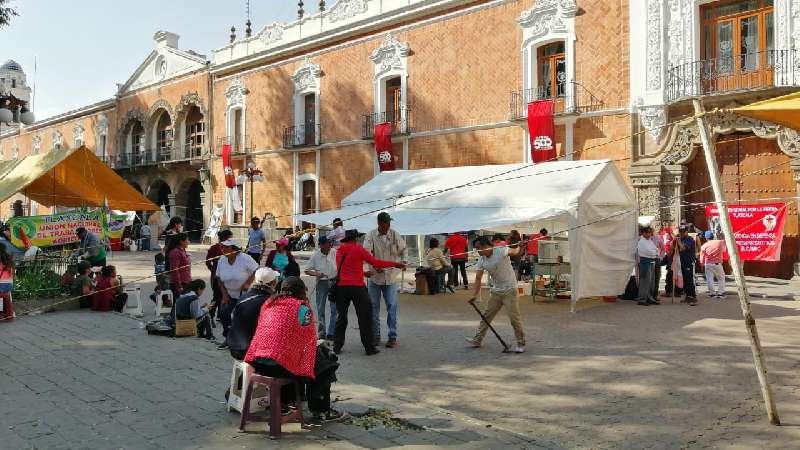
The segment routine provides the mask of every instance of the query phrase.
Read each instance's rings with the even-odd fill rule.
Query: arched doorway
[[[189,236],[192,241],[198,241],[202,240],[204,229],[204,218],[202,200],[203,187],[201,182],[197,179],[189,179],[182,184],[176,196],[176,215],[181,215],[184,219],[184,229],[188,232]]]
[[[121,148],[125,149],[124,153],[118,156],[116,163],[120,166],[125,167],[135,165],[139,165],[143,163],[143,159],[145,140],[145,130],[143,124],[136,119],[129,121],[124,130]]]
[[[172,214],[171,207],[169,203],[169,197],[172,192],[169,186],[163,180],[155,180],[148,191],[148,198],[159,206],[164,206],[167,213]]]
[[[169,161],[173,159],[172,153],[173,143],[173,133],[172,122],[169,113],[162,109],[157,112],[157,118],[155,128],[155,145],[157,156],[159,162]]]
[[[199,107],[195,105],[191,105],[186,114],[184,133],[185,138],[184,143],[184,152],[183,157],[187,159],[198,158],[202,157],[205,144],[205,128],[204,117]]]
[[[716,158],[720,169],[724,199],[731,204],[787,203],[781,258],[780,262],[767,262],[747,261],[744,265],[746,275],[790,279],[793,275],[793,265],[798,259],[798,220],[797,203],[790,198],[796,196],[796,185],[789,162],[790,157],[781,151],[775,140],[762,139],[750,133],[736,133],[718,137],[716,145]],[[688,164],[687,199],[688,205],[684,207],[685,217],[702,231],[708,228],[705,212],[705,204],[713,202],[714,198],[710,185],[708,172],[702,151],[698,151],[694,159]]]

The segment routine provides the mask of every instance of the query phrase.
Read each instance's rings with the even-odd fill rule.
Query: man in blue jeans
[[[375,346],[379,345],[381,340],[380,321],[381,296],[386,303],[387,313],[388,339],[385,348],[393,348],[397,346],[397,320],[399,277],[400,269],[379,269],[371,267],[366,273],[369,278],[368,291],[372,305],[374,342]],[[396,231],[391,228],[391,216],[385,212],[380,212],[377,217],[378,227],[367,234],[362,246],[376,258],[382,260],[401,262],[407,262],[407,248],[404,238]]]
[[[336,249],[332,249],[332,242],[326,235],[319,236],[318,247],[310,259],[305,274],[316,277],[316,300],[318,324],[318,338],[333,341],[337,314],[336,303],[328,299],[329,293],[337,275],[336,254]],[[326,328],[326,321],[325,308],[327,302],[330,306],[330,317]]]

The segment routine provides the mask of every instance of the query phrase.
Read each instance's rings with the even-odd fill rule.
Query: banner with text
[[[38,216],[14,217],[5,222],[11,231],[12,242],[16,247],[25,248],[31,245],[39,247],[45,247],[75,243],[80,241],[74,231],[79,227],[84,227],[102,239],[105,237],[103,222],[103,214],[101,210]]]
[[[531,155],[531,160],[535,163],[554,161],[557,157],[555,138],[554,111],[554,102],[551,98],[550,100],[540,100],[534,101],[528,104],[528,126],[530,139]]]
[[[764,261],[779,261],[780,259],[786,208],[785,203],[774,203],[772,204],[740,205],[729,205],[728,210],[739,254],[742,260]],[[706,205],[706,214],[710,229],[717,235],[722,233],[717,205]]]

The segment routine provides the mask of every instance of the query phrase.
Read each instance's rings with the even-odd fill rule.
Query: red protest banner
[[[771,204],[737,205],[729,205],[728,210],[739,254],[742,260],[765,261],[780,261],[786,207],[785,203],[773,203]],[[721,233],[721,227],[719,219],[719,211],[716,205],[706,205],[706,213],[710,229],[716,233]]]
[[[226,187],[230,189],[236,189],[236,184],[235,179],[233,171],[231,164],[231,150],[232,152],[231,144],[226,143],[222,145],[222,150],[221,154],[222,158],[223,169],[225,177]]]
[[[392,151],[391,133],[392,129],[392,124],[390,123],[375,124],[374,131],[375,149],[378,157],[378,161],[381,172],[395,170],[395,163]]]
[[[528,104],[528,126],[530,139],[531,155],[531,160],[535,163],[555,160],[557,157],[555,142],[554,109],[554,101],[551,99],[547,100],[540,100],[534,101]]]

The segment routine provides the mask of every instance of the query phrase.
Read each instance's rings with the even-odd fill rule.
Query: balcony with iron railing
[[[564,83],[557,86],[556,95],[549,88],[542,86],[510,92],[510,120],[525,120],[528,115],[528,103],[540,100],[554,100],[554,116],[575,115],[604,109],[605,103],[593,94],[580,83],[574,82]]]
[[[231,136],[221,137],[217,139],[217,145],[215,151],[216,156],[222,156],[222,149],[223,145],[230,144],[231,146],[231,152],[232,156],[245,156],[249,154],[254,150],[249,135],[243,135],[238,138]]]
[[[287,127],[284,129],[283,144],[284,148],[311,146],[319,145],[321,142],[321,129],[319,124],[315,123],[309,123],[307,124]]]
[[[672,67],[667,73],[666,95],[668,103],[699,96],[725,94],[784,86],[797,85],[800,68],[796,48],[787,50],[770,50],[704,60],[695,61]]]
[[[362,135],[363,139],[374,139],[374,130],[376,125],[387,123],[391,125],[391,136],[406,134],[410,133],[413,129],[412,114],[412,109],[408,106],[399,109],[369,114],[362,115]]]

